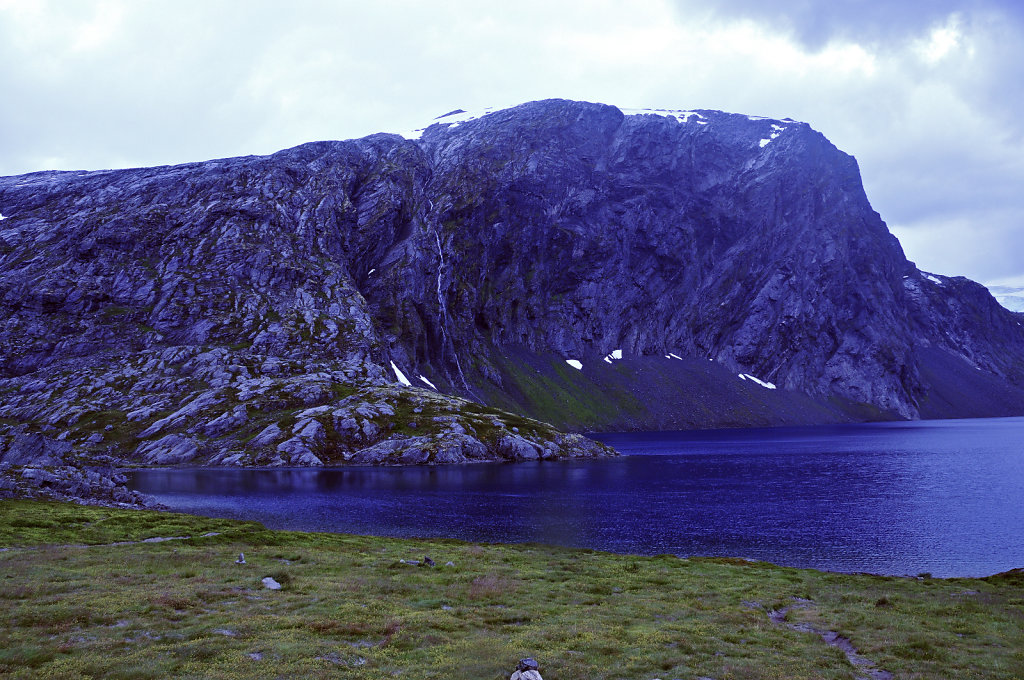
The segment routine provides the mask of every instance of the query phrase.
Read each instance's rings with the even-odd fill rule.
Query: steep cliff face
[[[613,107],[544,102],[494,114],[449,129],[429,128],[422,138],[436,170],[428,186],[435,205],[429,216],[449,254],[447,315],[474,340],[560,353],[568,357],[601,357],[618,348],[629,356],[676,354],[707,357],[786,387],[825,396],[833,393],[912,417],[919,391],[900,278],[913,269],[864,196],[855,162],[806,125],[705,111],[676,116],[624,115]]]
[[[975,283],[926,275],[909,263],[864,194],[856,162],[805,124],[714,112],[624,112],[609,106],[555,100],[533,103],[455,124],[441,121],[415,140],[389,135],[303,145],[277,154],[148,169],[0,177],[0,412],[9,449],[18,437],[43,433],[97,455],[153,461],[307,464],[346,462],[427,462],[592,455],[601,449],[535,422],[473,404],[481,401],[575,428],[706,426],[824,421],[867,416],[993,415],[1024,411],[1024,327]],[[963,391],[999,395],[987,405],[955,397]]]

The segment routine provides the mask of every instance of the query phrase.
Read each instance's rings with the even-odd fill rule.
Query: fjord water
[[[402,536],[447,537],[486,542],[541,542],[627,553],[731,556],[834,571],[947,576],[982,576],[1024,566],[1024,417],[763,429],[607,434],[597,436],[624,454],[620,459],[403,468],[356,467],[328,469],[151,469],[132,472],[132,486],[176,510],[216,516],[255,519],[272,528]]]

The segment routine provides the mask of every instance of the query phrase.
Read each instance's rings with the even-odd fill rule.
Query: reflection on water
[[[828,427],[604,435],[600,437],[627,455],[619,459],[556,463],[483,464],[426,468],[378,468],[234,470],[212,469],[144,470],[133,473],[133,486],[175,509],[211,515],[261,520],[269,527],[400,536],[443,536],[477,541],[542,542],[631,553],[734,556],[823,569],[900,574],[928,571],[938,575],[984,575],[1024,565],[1024,450],[1024,418]]]

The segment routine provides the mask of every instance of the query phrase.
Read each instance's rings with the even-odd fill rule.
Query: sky
[[[507,106],[556,96],[638,108],[713,109],[805,121],[859,161],[867,196],[920,269],[994,284],[1024,285],[1024,4],[1018,0],[626,0],[408,1],[246,0],[0,0],[0,176],[49,169],[94,169],[165,164],[271,152],[306,142],[416,129],[449,110]]]

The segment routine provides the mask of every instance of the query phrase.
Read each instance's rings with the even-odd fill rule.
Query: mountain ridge
[[[707,427],[1024,413],[1024,327],[977,283],[919,272],[864,195],[857,162],[805,123],[702,110],[626,114],[612,106],[547,99],[452,124],[434,122],[416,141],[385,133],[348,141],[308,143],[273,154],[150,168],[85,172],[43,172],[0,179],[0,304],[8,321],[0,331],[0,454],[30,436],[67,443],[90,460],[231,464],[437,463],[492,459],[513,460],[607,453],[575,435],[562,435],[538,420],[572,430]]]

